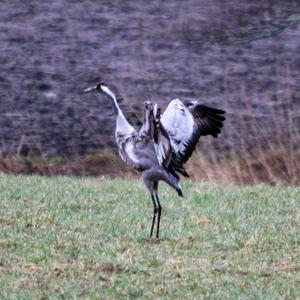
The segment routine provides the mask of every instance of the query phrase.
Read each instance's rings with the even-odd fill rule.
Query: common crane
[[[181,100],[177,99],[171,101],[162,116],[160,109],[157,104],[153,105],[149,100],[144,103],[145,113],[145,121],[140,131],[136,131],[129,123],[126,119],[118,104],[122,98],[116,87],[110,84],[100,83],[95,86],[85,89],[84,92],[89,92],[96,91],[107,96],[110,100],[114,113],[116,121],[115,136],[121,158],[129,165],[142,173],[144,182],[151,196],[154,208],[152,222],[150,232],[150,238],[152,237],[155,223],[157,217],[156,237],[159,238],[160,224],[160,220],[162,209],[158,195],[158,181],[164,181],[176,190],[179,196],[183,196],[179,180],[178,173],[188,177],[187,173],[183,166],[192,154],[200,137],[201,136],[210,135],[217,137],[223,126],[225,111],[213,108],[200,104],[196,101],[191,101],[184,104]]]

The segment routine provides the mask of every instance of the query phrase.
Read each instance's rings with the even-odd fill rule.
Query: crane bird
[[[158,181],[164,181],[176,190],[179,196],[183,196],[180,184],[179,174],[189,177],[183,166],[192,154],[201,135],[202,136],[210,135],[217,137],[223,126],[225,111],[199,104],[198,101],[190,101],[184,104],[180,99],[175,99],[171,101],[163,114],[157,104],[153,105],[150,101],[144,101],[145,115],[145,120],[140,131],[136,131],[129,123],[126,119],[118,104],[122,98],[116,87],[110,84],[100,83],[95,86],[85,89],[84,92],[89,92],[96,91],[107,96],[110,100],[114,113],[116,121],[115,136],[121,158],[129,165],[142,173],[144,182],[151,196],[154,208],[152,222],[150,232],[150,238],[152,237],[155,223],[157,216],[156,237],[159,238],[160,225],[160,221],[162,209],[158,195]]]

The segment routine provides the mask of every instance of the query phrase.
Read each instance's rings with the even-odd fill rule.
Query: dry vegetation
[[[230,113],[230,108],[225,102],[225,108],[228,112],[226,123],[220,138],[216,140],[212,138],[202,138],[197,151],[187,165],[192,178],[201,181],[219,182],[241,184],[256,184],[260,183],[294,185],[300,185],[300,153],[299,149],[300,133],[297,125],[299,122],[294,111],[287,98],[283,98],[280,111],[277,107],[269,106],[266,113],[268,120],[256,118],[257,111],[249,106],[246,98],[241,102],[248,110],[247,116],[243,117]],[[101,152],[71,159],[64,157],[45,158],[41,157],[5,156],[0,157],[0,171],[5,173],[24,174],[38,174],[46,176],[63,175],[76,175],[123,177],[134,177],[138,174],[126,166],[119,158],[116,151],[107,149]]]
[[[205,158],[206,157],[199,150],[188,165],[189,173],[193,179],[200,181],[217,182],[241,184],[251,184],[266,183],[270,184],[299,185],[300,181],[299,169],[300,153],[298,152],[291,155],[285,149],[270,151],[263,153],[256,157],[251,157],[249,154],[243,155],[236,154],[235,156],[230,152],[228,157],[221,160],[212,161]],[[59,159],[55,160],[33,159],[29,159],[9,157],[0,157],[0,170],[5,173],[10,174],[38,174],[44,176],[69,175],[78,176],[102,176],[128,178],[133,178],[138,175],[134,170],[130,170],[118,157],[115,153],[108,153],[108,152],[88,156],[71,161]]]

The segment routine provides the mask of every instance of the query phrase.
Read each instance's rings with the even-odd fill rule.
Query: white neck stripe
[[[102,91],[112,98],[118,110],[119,111],[120,111],[116,98],[115,94],[106,86],[101,86]]]

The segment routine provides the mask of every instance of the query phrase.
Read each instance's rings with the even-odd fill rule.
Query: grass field
[[[240,187],[188,182],[183,182],[184,198],[180,198],[164,184],[159,187],[163,209],[161,228],[161,239],[148,239],[152,213],[152,204],[141,181],[93,178],[9,176],[0,174],[0,299],[124,299],[128,298],[159,299],[300,299],[300,188],[291,187],[249,186]]]

